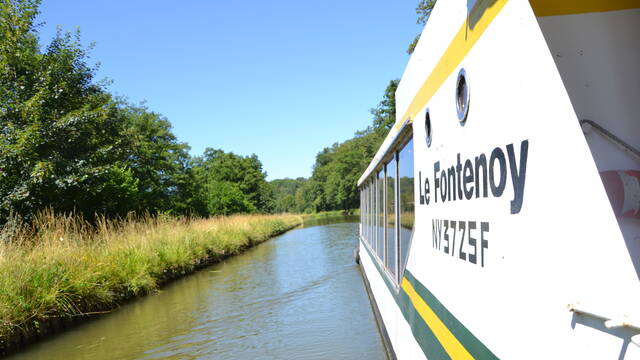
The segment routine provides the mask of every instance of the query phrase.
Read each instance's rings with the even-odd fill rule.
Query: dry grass
[[[112,309],[126,299],[153,291],[163,280],[193,271],[199,264],[228,255],[237,254],[245,248],[283,232],[301,223],[301,217],[293,215],[244,215],[197,220],[190,220],[160,217],[114,221],[100,220],[95,227],[74,216],[56,216],[46,212],[28,227],[12,221],[0,230],[0,348],[10,337],[33,330],[41,322],[56,318],[65,318]]]

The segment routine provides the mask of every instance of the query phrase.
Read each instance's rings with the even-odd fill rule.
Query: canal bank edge
[[[306,214],[302,215],[303,221],[316,220],[330,218],[338,218],[348,216],[356,216],[360,214],[360,209],[349,209],[347,210],[342,210],[324,211],[316,213]]]
[[[0,357],[7,356],[29,345],[53,336],[87,321],[115,311],[121,306],[149,294],[136,294],[126,291],[118,294],[118,300],[109,307],[100,308],[90,312],[84,312],[80,314],[67,316],[51,317],[36,320],[22,325],[21,330],[14,330],[4,338],[0,338]],[[212,265],[232,256],[238,255],[252,247],[298,227],[303,224],[303,217],[296,215],[285,215],[295,220],[282,223],[282,227],[275,227],[263,238],[253,238],[258,234],[246,234],[247,242],[232,253],[217,253],[211,248],[206,257],[193,259],[193,267],[189,269],[181,269],[177,271],[173,269],[164,269],[156,278],[157,288],[191,274],[205,267]]]

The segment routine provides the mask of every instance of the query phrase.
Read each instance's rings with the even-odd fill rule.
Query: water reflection
[[[136,301],[115,312],[32,347],[29,351],[15,355],[13,359],[225,359],[325,359],[348,358],[384,359],[385,355],[364,289],[352,255],[357,236],[357,224],[347,222],[355,219],[343,219],[331,225],[318,225],[330,221],[325,218],[306,224],[304,228],[292,231],[250,250],[246,254],[233,258],[165,287],[161,292]]]
[[[360,221],[360,215],[337,215],[333,216],[324,218],[305,220],[303,226],[305,228],[317,226],[334,224],[349,223],[356,223]]]

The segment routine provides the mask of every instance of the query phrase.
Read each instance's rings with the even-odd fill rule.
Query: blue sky
[[[371,123],[370,109],[380,101],[389,80],[400,77],[408,59],[405,49],[421,28],[415,22],[417,0],[323,1],[274,0],[270,1],[187,1],[143,0],[129,1],[43,0],[38,21],[45,24],[40,28],[41,42],[47,45],[59,25],[65,30],[81,29],[83,43],[96,42],[90,59],[102,63],[96,79],[108,78],[113,81],[109,88],[114,94],[127,96],[134,103],[145,101],[149,108],[166,116],[172,123],[179,140],[189,144],[193,155],[200,155],[207,146],[243,155],[258,154],[270,179],[310,175],[315,156],[322,148],[347,139]]]

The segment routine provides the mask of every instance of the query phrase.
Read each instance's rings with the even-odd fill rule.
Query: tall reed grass
[[[67,318],[111,310],[126,299],[153,291],[164,281],[192,271],[200,265],[240,252],[246,248],[299,225],[303,220],[297,215],[243,215],[196,220],[161,217],[130,218],[117,221],[99,219],[97,224],[89,224],[76,216],[55,215],[49,212],[41,214],[31,225],[25,225],[13,220],[0,230],[0,350],[14,338],[37,332],[39,324],[62,318]]]

